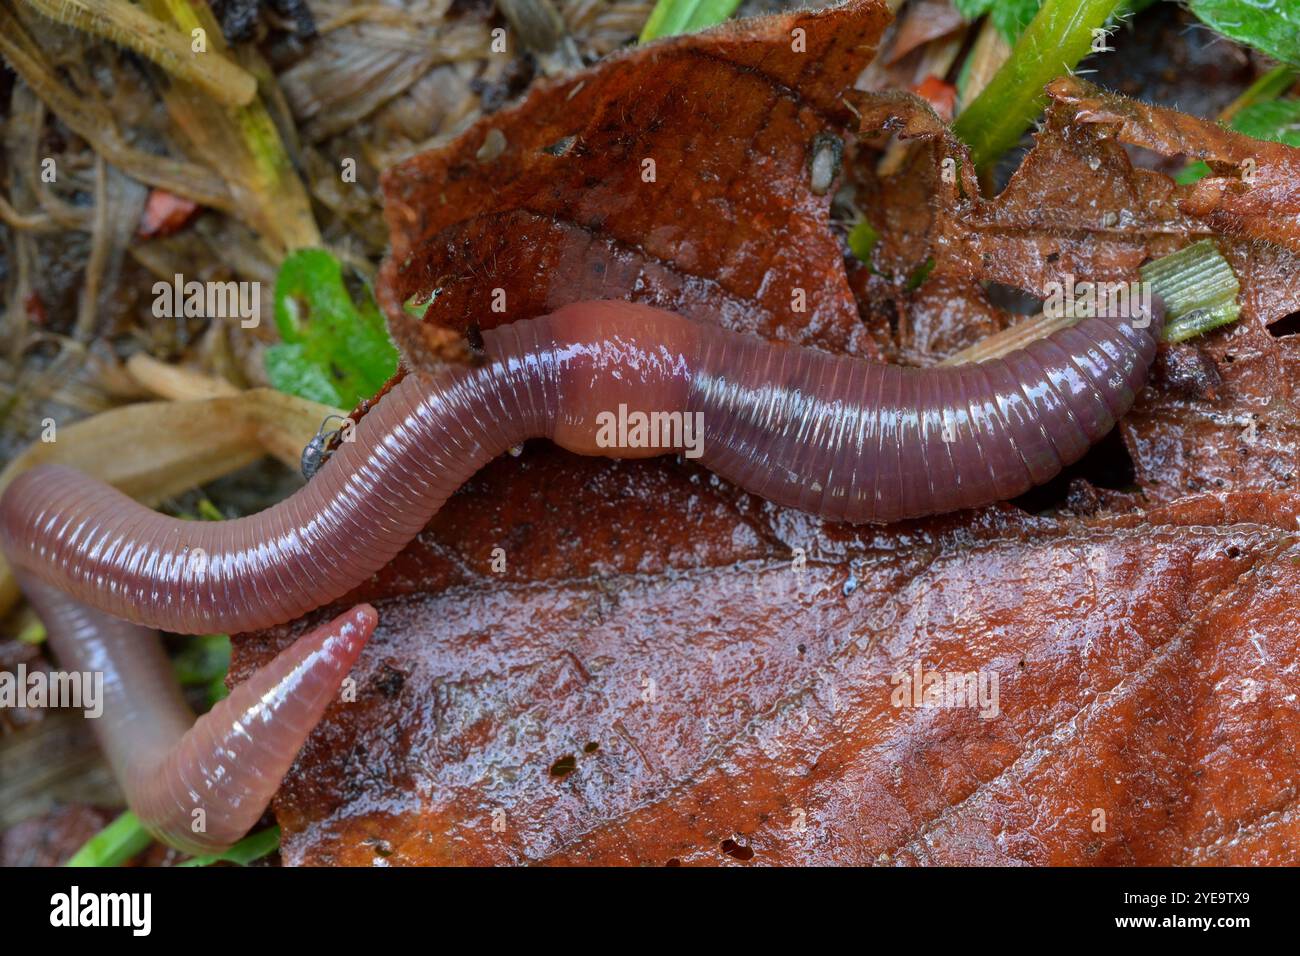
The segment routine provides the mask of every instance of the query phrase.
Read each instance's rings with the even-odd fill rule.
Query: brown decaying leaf
[[[103,828],[111,820],[111,815],[101,810],[85,805],[71,805],[52,810],[41,816],[34,816],[5,831],[0,838],[0,864],[6,867],[59,866],[65,863],[79,847]]]
[[[1045,283],[1073,274],[1077,282],[1137,279],[1137,268],[1144,260],[1171,252],[1205,230],[1175,208],[1172,180],[1162,174],[1133,168],[1123,148],[1104,128],[1071,126],[1060,109],[1051,109],[1036,144],[999,196],[983,199],[965,150],[921,99],[911,96],[873,94],[858,102],[865,136],[884,130],[914,142],[910,161],[892,175],[879,179],[864,175],[858,195],[868,219],[883,234],[871,265],[901,286],[928,258],[935,262],[931,278],[913,293],[895,296],[906,317],[899,330],[901,356],[924,365],[985,335],[1015,318],[992,308],[978,286],[989,280],[1042,296]]]
[[[383,179],[392,247],[377,290],[407,364],[416,367],[442,355],[447,336],[433,322],[477,323],[483,327],[534,316],[582,298],[627,297],[775,338],[785,337],[797,318],[801,339],[839,351],[872,352],[843,270],[839,241],[826,224],[831,192],[813,193],[809,170],[812,153],[843,134],[853,118],[842,97],[871,55],[889,16],[882,2],[858,0],[839,8],[757,19],[616,54],[577,76],[538,84],[519,106],[490,115],[442,150],[427,152],[392,168]],[[403,302],[443,290],[423,324],[405,313]],[[504,138],[504,149],[482,159],[483,144]],[[807,312],[794,313],[795,289],[806,292]],[[504,290],[505,311],[493,311],[494,289]],[[644,181],[647,159],[654,162],[654,182]]]
[[[829,526],[749,500],[687,468],[644,473],[635,499],[617,498],[607,468],[548,450],[496,464],[469,486],[397,564],[352,598],[380,599],[381,627],[356,672],[358,701],[335,707],[298,762],[275,804],[289,863],[730,863],[722,841],[749,846],[759,863],[990,862],[1086,863],[1275,862],[1296,860],[1294,767],[1300,716],[1286,701],[1300,689],[1292,667],[1300,621],[1292,594],[1300,579],[1295,499],[1256,494],[1192,499],[1146,516],[1073,523],[1031,519],[1007,509],[880,532]],[[987,721],[969,709],[894,708],[895,673],[910,673],[919,660],[927,671],[998,674],[1000,715]],[[240,641],[235,680],[283,646],[306,622]],[[511,557],[504,581],[488,572],[490,547],[500,544]],[[791,573],[792,547],[807,548],[807,571]],[[559,777],[551,768],[571,756],[577,768]]]
[[[1219,236],[1243,283],[1243,320],[1197,348],[1170,352],[1123,428],[1139,487],[1087,495],[1097,516],[1033,516],[1011,505],[878,529],[827,524],[751,497],[685,462],[578,459],[540,441],[476,475],[399,559],[346,599],[377,602],[382,624],[357,667],[358,700],[332,707],[275,801],[287,863],[1293,863],[1300,859],[1294,773],[1300,729],[1294,661],[1300,636],[1300,509],[1294,466],[1294,346],[1264,326],[1300,306],[1285,249]],[[860,201],[883,235],[871,273],[854,273],[865,322],[843,300],[840,253],[805,182],[807,145],[836,110],[843,38],[876,28],[877,9],[864,4],[802,19],[813,44],[832,43],[812,103],[769,83],[792,21],[766,21],[626,54],[485,121],[445,150],[411,160],[387,178],[395,254],[381,288],[409,362],[427,361],[445,340],[400,312],[406,297],[442,286],[433,321],[511,321],[587,295],[636,297],[775,338],[872,355],[867,329],[887,354],[932,363],[1011,319],[983,295],[988,279],[1035,292],[1047,278],[1132,279],[1140,262],[1217,228],[1197,219],[1167,177],[1131,168],[1115,123],[1078,122],[1060,98],[1023,167],[1002,196],[982,200],[961,149],[915,98],[858,98],[866,130],[911,135],[918,143],[898,172],[877,183],[869,156],[859,170]],[[998,717],[982,720],[977,710],[895,706],[896,676],[915,669],[998,675]],[[235,642],[236,682],[334,608]],[[1245,453],[1223,437],[1243,409],[1276,408]],[[643,202],[637,171],[648,138],[658,156],[660,200]],[[810,290],[811,315],[790,315],[786,290],[796,275]],[[503,132],[507,150],[488,164],[474,157],[491,128]],[[756,183],[709,177],[757,167],[772,174]],[[570,132],[579,137],[563,157],[539,149]],[[1188,496],[1187,481],[1221,475],[1209,493]],[[935,272],[914,292],[907,280],[930,257]],[[496,286],[508,289],[508,313],[487,311]],[[956,183],[938,176],[945,156],[958,158]]]
[[[1300,150],[1284,144],[1257,140],[1221,126],[1169,109],[1136,102],[1100,90],[1074,77],[1064,77],[1054,82],[1048,91],[1055,101],[1072,108],[1076,122],[1116,124],[1124,141],[1170,156],[1182,155],[1211,163],[1222,175],[1205,177],[1190,187],[1181,204],[1184,211],[1206,222],[1219,234],[1271,241],[1294,252],[1300,252]]]
[[[1081,135],[1094,126],[1105,141],[1113,138],[1171,156],[1182,155],[1232,167],[1237,172],[1225,178],[1211,177],[1189,187],[1176,187],[1172,197],[1182,219],[1189,216],[1196,225],[1178,229],[1181,235],[1214,234],[1241,282],[1242,319],[1229,330],[1170,353],[1157,371],[1167,377],[1181,364],[1207,365],[1210,379],[1193,389],[1159,388],[1121,424],[1145,500],[1171,502],[1187,492],[1227,489],[1294,490],[1300,470],[1300,349],[1290,331],[1277,323],[1300,309],[1300,149],[1243,137],[1213,122],[1106,94],[1072,77],[1056,81],[1050,91],[1060,112],[1078,123]],[[1240,180],[1244,162],[1255,159],[1254,183]],[[1166,246],[1152,242],[1152,255]]]
[[[888,65],[893,65],[920,47],[960,29],[965,25],[966,19],[946,0],[919,0],[907,5],[894,30],[888,53],[881,58]]]

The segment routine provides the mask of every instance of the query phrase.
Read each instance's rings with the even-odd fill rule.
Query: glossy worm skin
[[[419,532],[455,489],[487,462],[527,438],[546,437],[578,453],[637,458],[682,449],[671,447],[609,447],[602,417],[619,411],[680,413],[703,424],[701,464],[758,496],[842,522],[886,522],[983,505],[1019,495],[1081,457],[1130,408],[1155,356],[1164,311],[1157,302],[1151,316],[1087,319],[1000,359],[951,368],[909,369],[772,344],[638,304],[589,301],[485,332],[486,363],[435,377],[411,373],[385,397],[303,489],[258,515],[224,522],[187,522],[155,513],[100,482],[61,466],[40,466],[16,478],[0,500],[0,546],[54,618],[61,595],[120,619],[179,632],[244,631],[288,621],[337,598],[384,566]],[[252,759],[238,771],[257,774],[262,766]]]
[[[371,606],[361,605],[299,638],[196,721],[183,697],[157,633],[81,605],[38,581],[23,578],[22,587],[47,626],[48,640],[62,668],[103,673],[103,715],[90,722],[129,806],[147,830],[163,842],[195,855],[228,848],[258,822],[311,729],[316,725],[374,629],[378,617]]]

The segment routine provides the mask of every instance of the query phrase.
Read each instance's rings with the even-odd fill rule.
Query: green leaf
[[[990,14],[994,26],[1008,43],[1015,43],[1041,7],[1043,0],[954,0],[954,6],[965,19],[974,20],[985,14]],[[1128,0],[1119,6],[1114,16],[1118,17],[1137,12],[1151,5],[1157,0]]]
[[[219,862],[230,862],[241,866],[245,866],[277,850],[280,844],[281,831],[277,825],[245,837],[225,852],[195,857],[180,864],[183,867],[204,867]]]
[[[1040,0],[1000,0],[993,6],[991,17],[994,25],[1008,43],[1014,43],[1021,35],[1037,13],[1041,5]]]
[[[932,272],[935,267],[935,260],[931,257],[915,269],[909,278],[906,287],[907,291],[914,291],[924,284]]]
[[[287,257],[276,280],[274,312],[282,343],[266,349],[265,363],[270,382],[281,391],[337,407],[352,408],[362,399],[373,395],[389,380],[396,368],[398,356],[374,299],[368,293],[362,302],[354,303],[344,283],[341,264],[325,250],[303,249]]]
[[[224,681],[231,659],[231,645],[229,637],[223,634],[214,634],[193,637],[173,660],[173,666],[178,680],[185,686],[207,686],[209,707],[228,694]]]
[[[866,219],[857,222],[848,234],[847,241],[850,249],[857,259],[870,266],[872,253],[880,237],[878,232]]]
[[[1278,142],[1300,147],[1300,98],[1259,102],[1245,108],[1235,118],[1231,125],[1237,131],[1257,139]]]
[[[730,17],[740,4],[740,0],[658,0],[643,29],[639,42],[645,43],[658,38],[694,32],[722,23]]]
[[[121,865],[144,850],[152,842],[152,838],[134,814],[127,810],[86,842],[65,865],[72,867],[113,867]]]
[[[1198,181],[1212,172],[1209,166],[1203,161],[1197,160],[1179,171],[1172,177],[1176,182],[1183,185],[1189,185]]]
[[[1189,8],[1203,22],[1222,35],[1255,48],[1283,62],[1300,67],[1300,5],[1290,0],[1189,0]]]

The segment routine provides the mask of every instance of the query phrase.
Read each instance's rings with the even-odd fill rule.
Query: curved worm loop
[[[109,614],[178,632],[243,631],[282,623],[341,596],[387,563],[427,522],[452,492],[485,463],[528,437],[549,437],[574,452],[629,457],[681,449],[680,438],[652,447],[609,447],[600,421],[620,408],[685,415],[703,422],[703,464],[754,494],[838,521],[884,522],[982,505],[1018,495],[1082,456],[1131,406],[1155,355],[1163,308],[1144,320],[1090,318],[1004,357],[976,365],[918,371],[764,342],[649,307],[622,302],[587,302],[484,332],[488,364],[431,378],[411,373],[386,396],[304,488],[261,514],[224,522],[185,522],[149,511],[108,486],[66,468],[42,466],[17,477],[0,500],[0,544],[17,569]]]
[[[232,846],[258,822],[307,737],[319,720],[376,626],[375,609],[363,604],[302,636],[196,720],[183,698],[157,633],[78,604],[43,583],[24,576],[20,583],[46,625],[50,645],[63,668],[104,674],[103,714],[91,723],[129,806],[149,831],[161,841],[191,854],[214,853]]]

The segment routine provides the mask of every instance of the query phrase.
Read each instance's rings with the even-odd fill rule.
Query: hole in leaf
[[[378,690],[386,697],[391,699],[399,696],[404,686],[406,676],[386,662],[381,665],[381,672],[376,682]]]
[[[576,756],[567,754],[555,761],[550,768],[550,775],[557,778],[562,778],[577,769]]]
[[[485,343],[480,325],[476,322],[471,322],[466,329],[466,340],[471,350],[476,353],[483,353],[485,350]]]
[[[721,847],[722,851],[728,855],[738,860],[745,861],[752,859],[755,854],[753,849],[747,845],[743,845],[730,838],[722,840]]]
[[[991,305],[1015,314],[1029,316],[1037,315],[1041,312],[1045,300],[1016,287],[997,282],[991,281],[986,285],[985,293]]]
[[[1117,428],[1113,429],[1078,462],[1066,468],[1054,478],[1013,500],[1014,505],[1032,514],[1041,514],[1061,509],[1068,504],[1071,483],[1076,479],[1082,479],[1095,487],[1116,490],[1130,490],[1136,485],[1136,468]]]
[[[542,151],[551,155],[559,157],[566,155],[572,148],[576,142],[576,136],[570,135],[560,138],[548,146],[543,147]]]
[[[1300,311],[1296,311],[1270,324],[1267,328],[1271,335],[1278,338],[1300,334]]]

